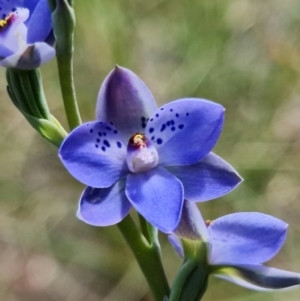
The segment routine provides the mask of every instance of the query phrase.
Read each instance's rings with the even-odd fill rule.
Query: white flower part
[[[135,133],[129,140],[127,151],[127,162],[129,170],[134,173],[144,172],[157,166],[159,157],[156,149],[152,143],[147,139],[145,135],[140,133]]]
[[[26,48],[27,32],[27,28],[24,23],[29,17],[29,10],[25,8],[17,8],[17,10],[9,15],[4,19],[0,20],[0,44],[2,44],[9,49],[14,52],[16,52]]]

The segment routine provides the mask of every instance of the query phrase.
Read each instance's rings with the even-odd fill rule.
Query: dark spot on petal
[[[141,117],[141,121],[144,122],[146,121],[146,118],[145,117]]]
[[[111,128],[107,126],[106,129],[110,131],[111,131]]]
[[[150,128],[149,131],[149,133],[153,133],[154,132],[154,128]]]
[[[103,145],[101,149],[103,150],[101,151],[104,151],[105,153],[106,149]]]
[[[166,125],[169,126],[171,125],[171,121],[167,121]]]
[[[102,133],[100,132],[98,132],[98,134],[101,138],[102,137]]]
[[[151,118],[150,121],[151,123],[153,120],[153,118]]]
[[[90,129],[90,133],[93,133],[93,129]]]
[[[106,140],[104,140],[103,143],[106,147],[110,147],[110,143]]]
[[[164,141],[160,138],[158,138],[156,142],[158,143],[156,144],[162,144],[163,142]]]
[[[103,136],[107,136],[106,132],[103,132]]]
[[[99,143],[100,141],[99,137],[96,141]]]
[[[98,148],[100,146],[97,144],[95,144],[95,147]]]
[[[142,123],[141,127],[142,125],[142,128],[144,128],[146,127],[146,123]]]
[[[178,117],[179,117],[179,114],[177,112],[175,116]]]
[[[157,117],[159,117],[159,114],[154,115]]]
[[[160,110],[164,110],[163,106],[161,109],[160,107]]]
[[[174,126],[170,128],[172,129],[170,130],[175,131],[176,128]]]
[[[113,122],[110,122],[111,125],[113,125]]]
[[[178,127],[179,129],[183,129],[184,127],[183,123],[182,125],[181,123]]]
[[[87,123],[86,126],[89,126],[89,123]]]
[[[160,130],[162,132],[166,129],[166,125],[164,124],[163,124]]]
[[[173,109],[170,109],[170,112],[173,112]]]
[[[120,147],[121,149],[122,145],[118,140],[117,145],[119,149]]]
[[[119,132],[116,130],[113,131],[115,135],[116,134]]]
[[[169,121],[171,122],[171,125],[175,125],[175,124],[174,120]]]
[[[189,116],[189,113],[186,113],[186,116]]]
[[[155,136],[152,136],[151,138],[152,142],[155,138]]]

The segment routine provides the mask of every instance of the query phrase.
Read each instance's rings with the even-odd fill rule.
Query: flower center
[[[8,16],[3,19],[0,19],[0,30],[4,30],[8,25],[9,27],[9,23],[10,25],[13,20],[14,16],[13,12],[12,14],[11,12]]]
[[[147,138],[144,134],[140,133],[135,133],[129,140],[127,148],[127,161],[128,167],[131,172],[136,173],[146,171],[157,166],[158,162],[158,154],[156,149],[152,143]]]

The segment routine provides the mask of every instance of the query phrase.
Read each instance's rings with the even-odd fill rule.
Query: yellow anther
[[[13,16],[12,12],[11,14],[10,14],[5,18],[0,20],[0,30],[4,29],[5,28],[11,23]]]
[[[145,135],[140,133],[137,133],[135,134],[130,138],[129,143],[132,146],[140,148],[146,147],[145,139]]]

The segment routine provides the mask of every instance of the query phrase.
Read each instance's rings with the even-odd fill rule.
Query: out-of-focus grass
[[[75,60],[75,79],[83,121],[93,120],[96,96],[101,82],[115,64],[130,68],[144,80],[160,104],[187,96],[207,98],[223,104],[227,110],[224,131],[214,151],[232,164],[246,180],[240,187],[226,197],[200,205],[204,216],[211,219],[231,212],[244,211],[261,211],[278,217],[290,223],[288,239],[282,251],[270,264],[279,268],[300,271],[300,138],[300,33],[300,7],[297,0],[268,0],[264,1],[234,0],[146,1],[134,0],[124,1],[76,0],[77,18]],[[77,202],[83,186],[70,177],[58,161],[56,149],[36,134],[9,101],[5,91],[4,68],[0,78],[1,146],[0,171],[0,299],[7,301],[63,300],[82,301],[151,300],[144,280],[133,258],[116,228],[95,228],[84,224],[75,218]],[[246,290],[220,280],[211,279],[209,288],[204,300],[254,301],[259,300],[293,301],[298,299],[300,289],[283,293],[259,293]],[[41,67],[46,92],[53,114],[66,126],[58,83],[55,61]],[[162,236],[163,255],[168,275],[172,281],[180,262]]]

